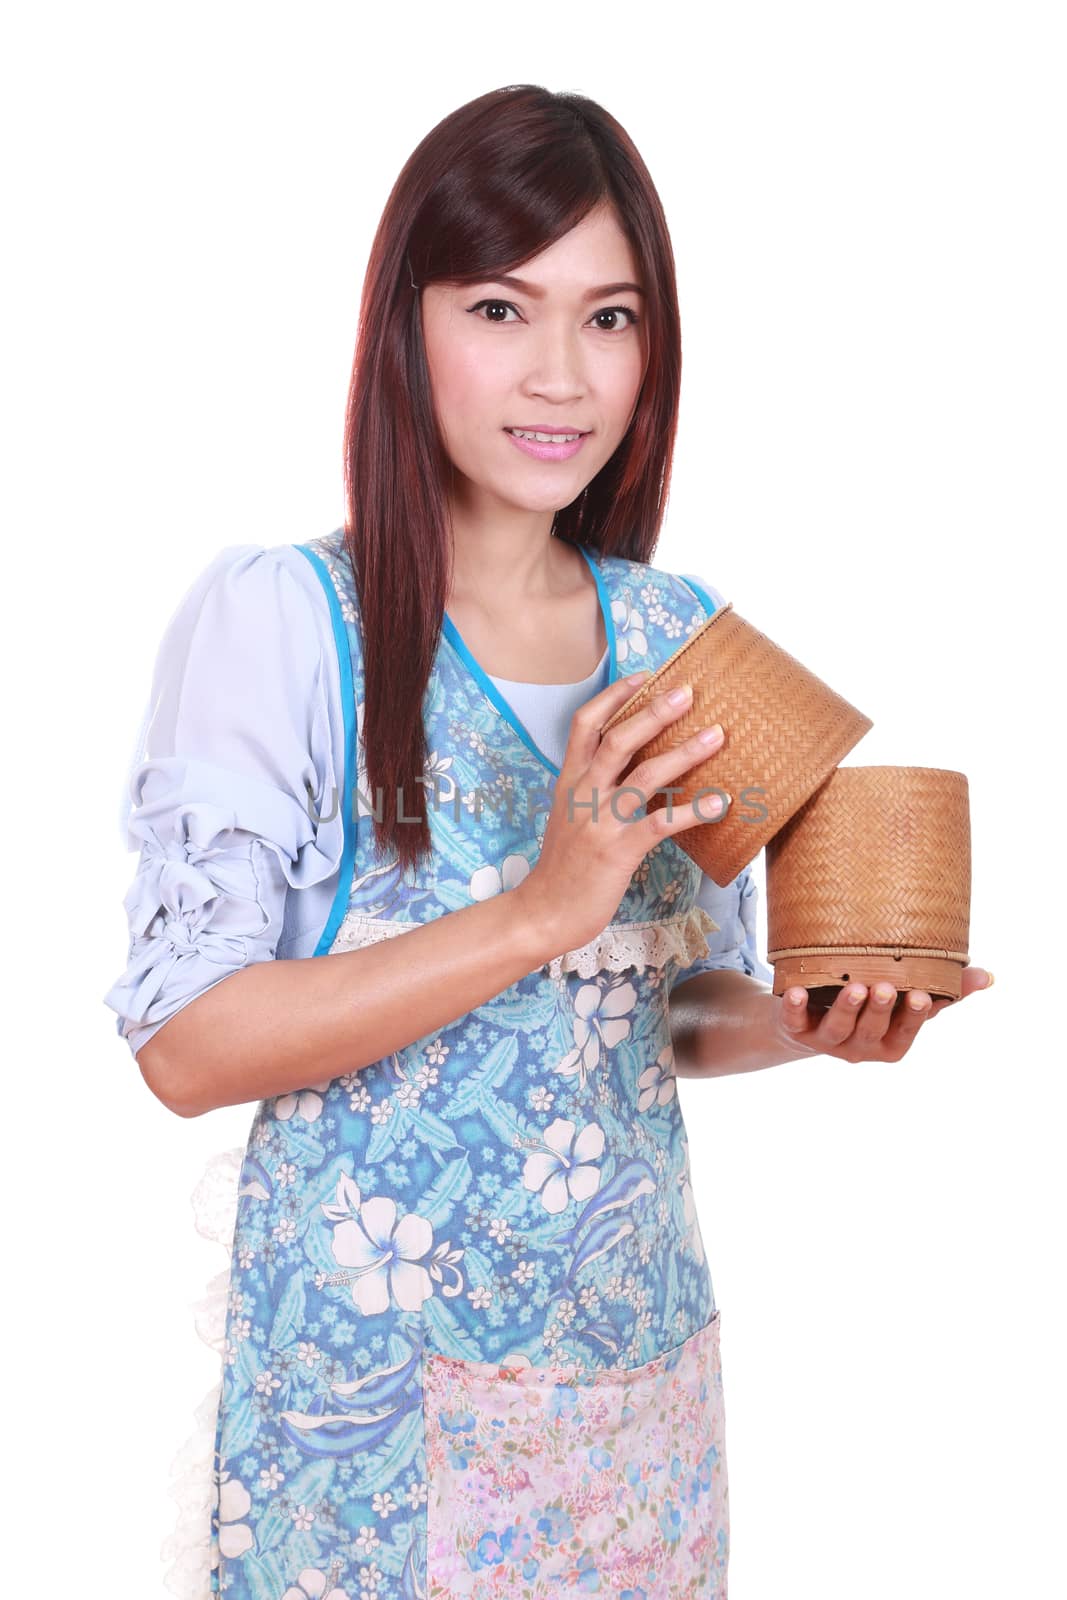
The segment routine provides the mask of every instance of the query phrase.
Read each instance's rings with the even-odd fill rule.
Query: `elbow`
[[[202,1114],[206,1107],[194,1104],[183,1090],[184,1078],[176,1062],[168,1055],[162,1036],[167,1030],[161,1027],[142,1047],[136,1058],[143,1079],[150,1092],[172,1113],[183,1118],[191,1118]]]

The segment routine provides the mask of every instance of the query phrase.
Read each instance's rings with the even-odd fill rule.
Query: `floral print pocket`
[[[728,1492],[718,1311],[711,1320],[680,1345],[638,1368],[498,1366],[430,1354],[424,1366],[424,1397],[428,1467],[427,1572],[429,1600],[465,1595],[477,1600],[611,1593],[623,1600],[724,1600],[727,1594]]]

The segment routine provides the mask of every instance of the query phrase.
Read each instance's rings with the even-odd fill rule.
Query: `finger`
[[[669,792],[682,790],[685,786],[680,783],[672,784],[671,779],[680,779],[696,767],[718,754],[724,744],[725,736],[721,723],[697,730],[672,748],[639,762],[626,776],[625,783],[640,790],[647,800],[661,788],[675,805],[680,804],[676,793]],[[709,792],[713,786],[704,785]]]
[[[887,981],[878,981],[871,988],[866,1005],[862,1009],[855,1027],[853,1038],[858,1046],[875,1045],[884,1041],[893,1016],[893,1009],[897,996],[897,990]]]
[[[825,1013],[815,1031],[815,1041],[821,1045],[840,1045],[852,1036],[862,1007],[868,992],[866,986],[861,984],[849,984],[844,986],[832,1005]]]
[[[688,711],[692,702],[692,686],[688,684],[655,695],[634,714],[614,724],[602,736],[599,747],[589,764],[589,775],[594,784],[602,786],[616,782],[621,771],[626,768],[633,754]],[[682,691],[684,697],[680,702],[671,703],[669,696]]]
[[[967,966],[962,971],[960,1000],[972,994],[992,987],[994,981],[992,973],[980,967]],[[958,1004],[958,1000],[948,996],[927,997],[933,999],[929,1015],[935,1016],[948,1007]]]
[[[897,1008],[883,1042],[887,1048],[902,1052],[909,1048],[923,1023],[933,1012],[930,995],[922,991],[912,991],[902,997],[901,1003]]]
[[[993,974],[986,969],[968,966],[963,969],[961,975],[961,991],[959,999],[965,998],[971,994],[987,989],[993,985]],[[932,1001],[929,1016],[935,1016],[948,1007],[958,1004],[958,1000],[948,996],[933,996],[927,995],[927,999]]]
[[[980,967],[966,966],[961,973],[961,998],[978,991],[991,987],[994,981],[993,974],[989,971]]]
[[[643,844],[646,851],[661,839],[700,824],[717,821],[730,804],[730,796],[720,791],[713,795],[705,795],[698,801],[659,807],[646,813],[637,825],[644,827],[649,837]],[[612,804],[615,814],[630,816],[646,802],[627,787]]]
[[[800,1041],[807,1043],[806,1035],[813,1034],[821,1015],[814,1007],[810,1007],[808,992],[802,987],[791,987],[784,993],[780,1015],[782,1025],[785,1030]]]
[[[650,675],[649,668],[618,680],[587,700],[572,716],[567,746],[560,774],[567,770],[585,772],[601,743],[601,729],[616,709],[635,693],[642,681]]]

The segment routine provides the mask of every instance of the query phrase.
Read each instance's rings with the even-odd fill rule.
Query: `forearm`
[[[138,1054],[138,1064],[151,1091],[176,1113],[189,1118],[218,1107],[271,1097],[350,1073],[436,1032],[502,992],[559,951],[547,948],[551,938],[529,916],[515,890],[444,915],[423,926],[360,949],[310,958],[261,961],[238,970],[189,1002],[161,1027]]]
[[[707,1077],[755,1070],[800,1059],[810,1059],[815,1052],[798,1044],[779,1022],[781,1001],[764,982],[730,968],[699,973],[674,989],[670,1001],[670,1023],[676,1075],[682,1077]]]

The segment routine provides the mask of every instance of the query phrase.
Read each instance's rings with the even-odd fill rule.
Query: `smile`
[[[504,429],[518,447],[528,454],[543,460],[565,460],[575,455],[581,447],[586,435],[563,434],[525,433],[520,430]]]

